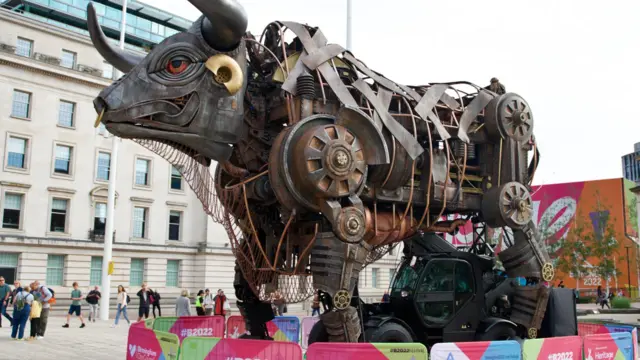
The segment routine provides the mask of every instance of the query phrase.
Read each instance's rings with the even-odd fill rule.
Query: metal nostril
[[[106,106],[107,108],[105,101],[100,97],[96,97],[93,102],[94,106],[94,108],[99,115],[103,110],[106,110]]]

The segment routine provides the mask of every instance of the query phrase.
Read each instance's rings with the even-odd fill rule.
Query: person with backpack
[[[29,315],[30,323],[30,335],[29,340],[40,339],[39,332],[40,319],[42,308],[41,302],[37,300],[33,300],[31,306],[31,310]],[[35,288],[35,282],[32,287]],[[36,296],[38,295],[33,295]]]
[[[128,324],[131,324],[127,314],[127,306],[130,301],[130,299],[125,289],[122,285],[118,285],[117,304],[117,311],[114,324],[111,327],[113,328],[118,326],[119,319],[121,314],[123,315]]]
[[[86,326],[83,317],[81,313],[81,307],[82,293],[79,289],[78,283],[74,281],[73,285],[73,289],[71,292],[71,296],[72,304],[70,305],[68,313],[66,319],[66,323],[61,327],[65,328],[69,328],[69,324],[70,318],[74,312],[81,322],[80,328],[84,328]]]
[[[152,306],[152,313],[155,320],[156,316],[156,307],[158,310],[158,316],[161,317],[161,312],[160,301],[161,297],[159,293],[158,292],[151,289],[149,289],[150,302]]]
[[[40,295],[40,300],[42,304],[42,309],[40,314],[39,323],[39,332],[37,338],[40,339],[44,338],[45,332],[47,327],[48,319],[49,314],[51,305],[56,303],[55,297],[55,293],[52,289],[40,284],[37,280],[34,283]]]
[[[90,310],[88,321],[91,322],[91,321],[95,322],[98,315],[98,311],[99,303],[101,296],[98,285],[93,288],[95,289],[89,292],[86,298],[87,303],[89,304]]]
[[[30,288],[28,286],[24,288],[17,288],[14,300],[14,318],[11,336],[12,339],[22,341],[24,340],[24,333],[27,321],[29,318],[31,310],[31,304],[33,303],[34,299],[33,295],[29,293]]]

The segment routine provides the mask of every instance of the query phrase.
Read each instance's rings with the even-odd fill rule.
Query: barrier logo
[[[139,360],[148,360],[155,359],[157,358],[157,354],[155,351],[148,349],[142,347],[138,345],[131,345],[130,343],[129,347],[129,351],[132,358]]]
[[[447,360],[454,360],[454,357],[452,353],[450,352],[448,355]]]
[[[573,352],[560,352],[562,353],[557,353],[549,354],[548,356],[548,360],[573,360]]]

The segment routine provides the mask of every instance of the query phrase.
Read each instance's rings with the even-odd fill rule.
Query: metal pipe
[[[346,23],[347,27],[346,32],[346,47],[348,51],[352,51],[352,2],[351,0],[347,0],[347,19]]]
[[[115,206],[115,192],[117,173],[118,154],[120,138],[113,136],[113,141],[109,174],[106,222],[106,231],[105,235],[102,268],[102,284],[100,304],[100,318],[105,321],[109,321],[109,317],[111,290],[111,276],[109,273],[110,266],[112,262],[112,252],[113,242]],[[129,0],[123,0],[122,11],[122,15],[119,44],[120,49],[124,50],[126,25],[127,4]],[[118,77],[123,76],[120,73]]]

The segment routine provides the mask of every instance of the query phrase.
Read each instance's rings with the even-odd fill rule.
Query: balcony
[[[96,229],[92,229],[88,231],[88,239],[94,242],[104,242],[105,238],[105,229],[101,229],[95,230]],[[114,229],[113,234],[113,241],[115,242],[116,235],[116,231]]]

